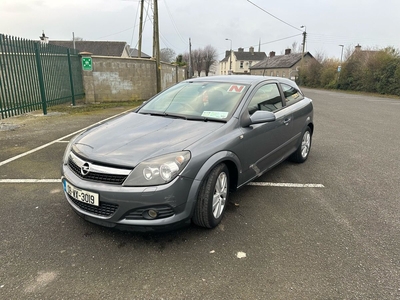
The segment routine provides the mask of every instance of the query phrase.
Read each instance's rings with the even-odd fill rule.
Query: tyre
[[[227,166],[224,164],[220,164],[215,167],[204,180],[200,189],[194,214],[193,219],[192,219],[195,224],[202,227],[213,228],[219,224],[223,217],[228,200],[229,190],[229,172]]]
[[[312,136],[310,127],[307,126],[303,134],[301,142],[299,146],[295,152],[290,156],[290,160],[294,162],[301,163],[302,163],[306,161],[309,155],[311,148]]]

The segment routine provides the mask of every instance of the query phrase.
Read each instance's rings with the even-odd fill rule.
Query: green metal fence
[[[39,42],[14,37],[0,34],[0,118],[5,118],[25,113],[36,110],[42,109],[44,114],[47,114],[47,107],[63,103],[70,102],[75,106],[75,100],[84,97],[84,91],[82,77],[82,69],[79,55],[76,50],[49,44],[43,44]]]

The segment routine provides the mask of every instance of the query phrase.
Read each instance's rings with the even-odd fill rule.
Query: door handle
[[[283,123],[286,125],[288,125],[290,123],[291,119],[292,118],[288,118],[284,119]]]

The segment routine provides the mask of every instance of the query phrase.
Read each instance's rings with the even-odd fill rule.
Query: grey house
[[[130,49],[126,42],[114,41],[75,41],[75,48],[82,52],[89,52],[93,54],[93,55],[102,56],[127,57],[130,57],[129,52]],[[63,41],[51,40],[47,43],[51,44],[70,48],[74,48],[74,44],[72,40],[70,41]]]
[[[130,57],[134,58],[138,58],[138,53],[139,53],[138,49],[134,48],[130,48],[129,52],[130,56]],[[143,52],[141,52],[141,58],[150,59],[151,57],[151,56]]]
[[[304,59],[302,62],[303,53],[291,53],[291,49],[286,49],[284,55],[275,55],[275,52],[270,52],[269,57],[262,61],[250,67],[250,71],[251,75],[260,75],[281,77],[285,77],[294,80],[298,75],[298,71],[302,64],[306,64],[311,60],[316,60],[309,52],[304,53]]]

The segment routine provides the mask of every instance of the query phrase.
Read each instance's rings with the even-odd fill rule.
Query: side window
[[[286,102],[288,105],[303,99],[304,98],[300,92],[295,88],[286,84],[281,84],[282,89],[285,97],[286,98]]]
[[[259,110],[270,111],[272,112],[282,108],[282,100],[277,84],[266,84],[258,89],[252,98],[249,104],[248,109],[251,116],[255,111]]]

